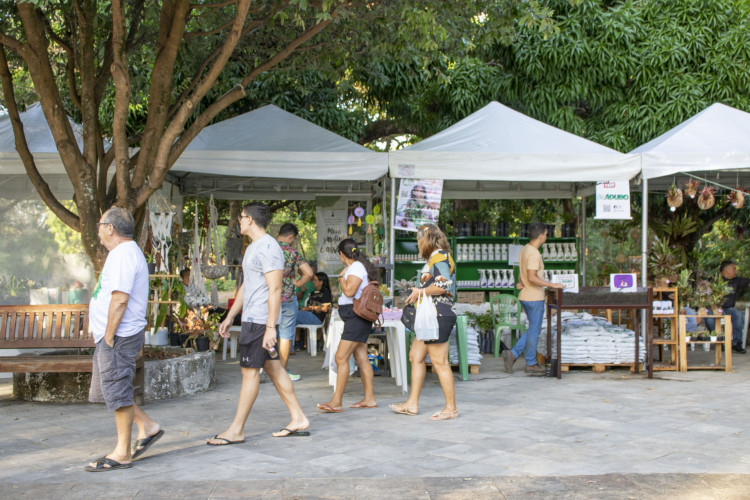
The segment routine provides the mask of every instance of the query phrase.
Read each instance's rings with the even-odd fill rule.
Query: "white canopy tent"
[[[384,177],[387,172],[387,154],[373,151],[272,105],[268,105],[258,109],[207,127],[196,136],[171,169],[171,181],[179,186],[183,195],[211,195],[225,199],[245,199],[249,190],[256,199],[314,199],[316,195],[348,196],[352,198],[368,198],[372,196],[376,181]]]
[[[686,174],[724,185],[750,184],[750,114],[722,104],[716,103],[696,115],[651,141],[635,149],[631,153],[640,155],[642,163],[643,190],[642,229],[642,280],[645,285],[647,277],[647,248],[648,192],[666,190],[676,179],[679,174]]]
[[[589,193],[597,180],[629,180],[639,172],[640,166],[637,155],[626,155],[536,120],[496,102],[491,103],[445,130],[410,147],[389,153],[389,171],[392,178],[419,178],[444,179],[444,198],[500,199],[563,198],[577,197],[581,188],[588,186]]]
[[[30,106],[20,115],[28,145],[40,173],[58,199],[71,199],[73,195],[73,188],[60,157],[53,137],[40,104],[36,103]],[[30,199],[39,198],[38,193],[28,177],[22,161],[16,150],[15,137],[9,115],[2,115],[0,119],[0,197],[12,199]],[[83,135],[81,126],[70,120],[78,145],[82,148]]]
[[[392,200],[396,199],[396,178],[444,179],[443,197],[450,199],[515,199],[564,198],[592,194],[597,181],[610,180],[629,180],[640,172],[639,156],[624,154],[536,120],[496,102],[491,103],[445,130],[410,147],[389,153],[389,172],[392,179]],[[394,257],[394,233],[392,224],[390,258]],[[395,217],[395,203],[391,203],[391,222]]]

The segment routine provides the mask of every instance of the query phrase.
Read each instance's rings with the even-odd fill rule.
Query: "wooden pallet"
[[[475,375],[479,374],[479,365],[468,365],[469,371],[469,373]],[[426,363],[426,367],[431,373],[435,373],[431,363]],[[456,364],[451,364],[451,368],[458,370],[460,365]]]
[[[634,363],[623,363],[617,364],[613,363],[609,364],[584,364],[562,363],[562,372],[569,372],[571,367],[582,368],[591,368],[594,373],[601,373],[605,372],[607,368],[629,368],[630,372],[635,372],[635,367]]]

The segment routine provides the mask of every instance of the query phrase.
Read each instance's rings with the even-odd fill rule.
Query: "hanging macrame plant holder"
[[[192,308],[198,308],[208,305],[209,301],[209,297],[205,288],[205,282],[201,270],[201,259],[202,253],[200,232],[198,222],[198,212],[196,203],[196,210],[194,223],[193,246],[190,252],[191,269],[189,282],[185,292],[184,300],[187,305]]]
[[[222,257],[220,254],[220,248],[218,244],[218,211],[215,206],[212,194],[209,201],[209,227],[206,235],[207,243],[204,248],[203,257],[202,273],[205,278],[212,280],[211,303],[214,307],[218,307],[218,289],[215,280],[224,276],[227,274],[228,266],[222,263]]]
[[[232,229],[232,234],[226,238],[226,244],[227,264],[231,265],[229,272],[231,279],[236,280],[237,278],[237,265],[241,264],[242,258],[243,236],[240,234],[237,225]]]
[[[175,214],[166,199],[157,191],[148,201],[149,222],[151,231],[151,241],[155,260],[158,264],[157,272],[169,273],[169,263],[168,258],[169,250],[172,244],[172,238],[171,234],[173,218]]]

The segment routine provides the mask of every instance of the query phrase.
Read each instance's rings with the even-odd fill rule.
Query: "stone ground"
[[[225,429],[234,413],[240,377],[237,360],[217,361],[217,388],[206,394],[147,404],[144,409],[163,426],[167,434],[130,469],[97,474],[82,470],[87,461],[109,452],[114,447],[114,420],[102,405],[26,403],[12,400],[12,382],[0,379],[0,498],[472,498],[750,498],[749,396],[750,384],[750,355],[734,355],[735,373],[713,371],[657,372],[653,380],[618,368],[598,375],[584,368],[564,375],[562,379],[525,377],[519,362],[513,375],[504,374],[500,360],[485,356],[478,375],[471,375],[469,382],[455,382],[461,417],[455,421],[431,422],[427,417],[442,406],[442,395],[436,376],[428,373],[418,417],[391,414],[387,405],[405,400],[392,379],[380,377],[374,381],[380,408],[356,411],[347,407],[361,397],[361,383],[356,377],[349,380],[342,414],[321,414],[314,405],[331,397],[326,374],[321,368],[322,358],[300,353],[291,358],[290,368],[304,377],[295,384],[298,397],[311,422],[311,437],[274,439],[270,434],[287,424],[288,415],[271,384],[264,384],[247,424],[245,444],[220,448],[205,446],[205,439]]]

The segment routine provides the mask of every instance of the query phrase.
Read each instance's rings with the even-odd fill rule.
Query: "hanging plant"
[[[730,191],[727,197],[727,202],[731,204],[735,209],[739,209],[743,207],[745,200],[745,194],[748,191],[741,187],[739,187],[734,190]]]
[[[699,197],[697,202],[699,207],[703,210],[707,210],[713,207],[715,203],[715,197],[714,199],[715,189],[711,186],[707,186],[702,189]]]
[[[684,182],[685,192],[691,199],[695,198],[695,197],[698,192],[699,187],[701,183],[696,179],[690,179]]]
[[[671,211],[675,211],[676,208],[682,206],[683,202],[683,194],[682,190],[678,188],[673,184],[667,191],[667,202],[670,207]]]

